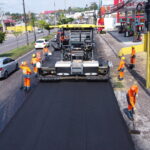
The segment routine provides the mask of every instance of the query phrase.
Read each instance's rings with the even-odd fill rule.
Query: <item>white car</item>
[[[36,41],[35,44],[35,49],[42,49],[46,46],[49,46],[49,41],[45,39],[40,39]]]
[[[43,33],[43,30],[42,29],[38,29],[37,32],[38,33]]]
[[[0,57],[0,78],[7,78],[9,74],[10,74],[15,71],[19,69],[18,62],[17,61],[12,59],[8,57]]]

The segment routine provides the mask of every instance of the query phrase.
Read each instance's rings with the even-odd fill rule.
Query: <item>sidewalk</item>
[[[150,91],[145,88],[145,77],[144,79],[145,73],[145,65],[145,61],[144,56],[145,58],[145,53],[142,53],[138,54],[138,58],[136,59],[140,59],[137,63],[136,69],[132,71],[126,69],[125,74],[125,80],[121,82],[118,81],[117,76],[118,75],[117,68],[120,60],[117,56],[117,54],[121,48],[125,46],[125,44],[114,38],[109,34],[105,34],[107,35],[100,35],[96,37],[99,40],[100,44],[100,49],[103,49],[107,59],[112,62],[114,66],[111,70],[111,75],[112,79],[111,80],[117,100],[124,118],[129,128],[129,129],[133,129],[133,126],[132,121],[129,120],[125,114],[123,110],[127,108],[126,93],[129,88],[132,84],[138,84],[139,88],[139,97],[137,101],[137,109],[135,117],[135,120],[136,128],[141,131],[141,135],[132,135],[133,141],[134,141],[136,150],[149,150],[150,148],[150,97]],[[129,61],[129,56],[127,56],[127,64]],[[133,42],[128,42],[129,46]]]
[[[121,34],[118,33],[118,31],[110,31],[109,34],[111,34],[115,39],[116,37],[116,40],[122,43],[123,45],[124,43],[124,47],[130,46],[133,45],[138,45],[143,43],[141,42],[133,42],[133,37],[124,37],[124,34],[123,33]]]

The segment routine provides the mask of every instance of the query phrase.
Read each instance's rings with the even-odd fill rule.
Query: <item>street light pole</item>
[[[24,0],[23,1],[23,5],[24,19],[25,27],[26,41],[27,45],[29,45],[29,41],[27,29],[27,19],[26,15],[25,4]]]
[[[149,88],[150,88],[150,0],[148,0],[147,4],[146,2],[145,10],[147,18],[147,32],[148,30],[147,37],[147,68],[146,71],[147,69],[146,73],[147,71],[146,76],[146,87]]]

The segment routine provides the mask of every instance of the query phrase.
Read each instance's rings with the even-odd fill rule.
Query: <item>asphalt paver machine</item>
[[[84,24],[80,25],[80,24],[76,25],[72,24],[70,24],[65,25],[60,25],[59,28],[61,28],[62,33],[61,48],[61,60],[57,61],[54,65],[53,67],[44,66],[44,67],[39,68],[39,80],[50,80],[48,81],[57,80],[67,80],[71,79],[80,80],[108,80],[109,78],[109,68],[108,61],[99,61],[94,58],[95,45],[94,40],[94,31],[97,27],[96,25]]]

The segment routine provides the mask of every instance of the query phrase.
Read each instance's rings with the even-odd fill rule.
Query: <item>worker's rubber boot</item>
[[[26,87],[26,91],[29,92],[31,88],[32,87]]]
[[[132,110],[128,111],[128,118],[133,121],[134,120]]]
[[[120,76],[118,76],[118,80],[121,81],[125,78],[120,78]]]
[[[23,90],[26,91],[27,91],[27,87],[23,87]]]

